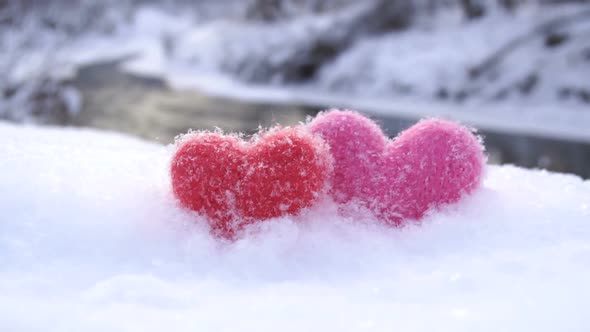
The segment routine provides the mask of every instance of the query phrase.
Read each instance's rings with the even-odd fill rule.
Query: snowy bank
[[[172,149],[121,136],[85,130],[20,127],[0,123],[0,327],[1,331],[163,331],[328,331],[391,330],[408,331],[452,330],[457,331],[587,331],[590,326],[587,310],[590,300],[590,183],[573,176],[490,165],[483,189],[461,203],[430,215],[421,225],[391,230],[370,223],[338,217],[329,201],[298,217],[273,220],[253,235],[232,244],[215,242],[197,222],[199,218],[179,208],[170,192],[166,167]]]
[[[259,84],[266,88],[300,89],[347,100],[353,98],[407,99],[445,105],[450,109],[458,105],[468,104],[467,112],[478,113],[479,105],[492,104],[512,108],[511,113],[519,114],[520,107],[535,108],[540,105],[559,116],[564,107],[586,113],[590,101],[588,32],[590,28],[590,7],[586,4],[540,5],[535,1],[523,3],[512,13],[490,7],[486,17],[467,22],[457,1],[443,1],[456,4],[433,12],[418,10],[412,25],[403,30],[379,29],[370,33],[356,33],[370,28],[379,18],[363,19],[374,1],[357,2],[346,0],[336,9],[314,13],[304,11],[289,18],[271,22],[254,19],[248,13],[248,1],[200,1],[172,6],[153,4],[132,6],[129,1],[88,2],[75,8],[55,7],[49,14],[59,27],[48,26],[41,7],[23,16],[20,23],[9,24],[0,31],[0,70],[4,73],[0,80],[0,117],[18,122],[65,123],[63,119],[56,121],[51,109],[42,109],[49,119],[40,116],[38,109],[49,106],[33,102],[48,94],[66,111],[60,117],[77,114],[83,106],[77,93],[81,85],[72,84],[80,68],[110,60],[121,61],[123,69],[131,74],[161,78],[174,88],[203,85],[227,96],[235,96],[231,82],[246,85]],[[79,26],[75,35],[63,27]],[[89,16],[96,25],[87,25]]]

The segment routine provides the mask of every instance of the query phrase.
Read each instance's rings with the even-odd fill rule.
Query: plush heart
[[[332,170],[332,161],[326,144],[320,139],[311,134],[305,127],[274,129],[255,137],[252,142],[244,142],[239,137],[206,132],[187,135],[181,139],[171,162],[171,175],[173,192],[183,206],[207,216],[215,234],[231,239],[244,226],[258,220],[262,220],[285,215],[292,215],[311,205],[326,187],[328,177]]]
[[[337,110],[321,113],[309,124],[311,131],[321,136],[329,145],[334,161],[334,169],[331,193],[338,203],[357,202],[370,209],[381,219],[390,224],[399,225],[406,219],[419,219],[431,208],[458,201],[464,194],[472,192],[480,184],[485,163],[485,158],[480,140],[468,129],[455,123],[435,119],[423,120],[407,130],[391,141],[386,138],[377,124],[357,113]]]

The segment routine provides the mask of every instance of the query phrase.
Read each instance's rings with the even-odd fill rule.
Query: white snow
[[[588,6],[572,5],[551,8],[532,3],[521,5],[513,15],[496,9],[482,19],[467,23],[458,8],[443,10],[435,16],[419,16],[413,28],[400,32],[393,32],[360,40],[332,61],[321,68],[316,78],[299,87],[325,94],[394,99],[407,98],[445,103],[436,96],[443,90],[448,94],[447,104],[456,105],[455,97],[462,91],[470,94],[469,103],[522,104],[526,106],[553,105],[554,111],[559,113],[558,105],[585,110],[588,106],[580,101],[566,100],[559,96],[559,90],[564,87],[587,89],[588,67],[584,49],[587,45],[588,21],[580,20],[561,29],[571,38],[563,45],[552,49],[545,47],[542,33],[526,40],[501,61],[494,78],[485,76],[477,80],[470,80],[468,70],[485,61],[489,56],[515,38],[527,35],[542,23],[557,18],[582,12]],[[233,96],[235,91],[227,84],[215,85],[216,82],[243,82],[257,75],[253,71],[258,63],[265,62],[279,67],[304,45],[311,42],[310,36],[318,35],[337,36],[339,18],[355,13],[362,5],[328,15],[309,15],[278,23],[261,23],[222,19],[200,22],[182,16],[170,23],[171,16],[150,7],[138,8],[135,21],[122,34],[143,41],[144,48],[137,48],[137,58],[124,64],[126,70],[136,73],[159,74],[173,86],[196,87],[208,84],[221,93]],[[530,93],[521,93],[515,86],[532,74],[538,76],[538,82]],[[279,75],[267,78],[266,88],[283,86]],[[162,36],[166,36],[170,45],[168,53],[164,56],[165,42],[161,42]],[[495,99],[506,89],[505,99]],[[67,54],[74,54],[78,52],[74,47]]]
[[[437,100],[433,97],[441,87],[451,92],[478,85],[469,81],[466,69],[474,66],[515,37],[527,34],[543,21],[579,12],[586,7],[572,5],[550,10],[528,3],[513,15],[495,11],[481,20],[466,24],[460,12],[443,10],[438,16],[422,18],[413,29],[399,33],[391,33],[361,41],[320,71],[316,80],[304,85],[254,84],[237,79],[238,67],[249,60],[267,57],[278,64],[295,49],[289,45],[305,43],[310,31],[327,31],[334,23],[336,16],[309,16],[285,23],[269,25],[220,20],[204,24],[184,23],[175,32],[175,47],[169,59],[159,50],[162,45],[146,43],[151,38],[145,23],[133,25],[133,34],[146,42],[140,57],[122,64],[125,70],[135,73],[162,76],[174,89],[197,89],[208,94],[243,100],[291,105],[336,106],[362,110],[368,113],[412,120],[432,116],[443,117],[495,132],[551,138],[586,143],[590,142],[590,115],[587,104],[557,99],[558,86],[585,87],[589,73],[587,64],[580,57],[585,43],[581,42],[590,23],[582,20],[568,29],[574,41],[561,48],[546,51],[541,37],[533,38],[508,57],[499,78],[494,84],[486,83],[477,97],[464,103]],[[536,71],[542,79],[531,95],[510,97],[503,101],[489,102],[492,95]],[[166,22],[166,16],[152,18],[154,22]],[[143,8],[138,11],[138,17],[146,16]],[[411,87],[411,92],[403,92],[404,87]]]
[[[0,331],[9,331],[377,331],[588,331],[590,323],[590,183],[574,176],[527,170],[509,166],[490,167],[482,189],[461,203],[430,215],[421,225],[391,230],[365,220],[353,220],[337,216],[337,208],[328,200],[301,216],[273,220],[236,243],[220,243],[209,236],[196,216],[179,208],[171,195],[166,168],[172,149],[113,134],[106,134],[88,130],[21,127],[0,123]]]
[[[467,76],[468,69],[480,63],[514,38],[527,34],[540,24],[550,19],[578,13],[589,7],[581,5],[566,5],[555,8],[528,3],[512,14],[495,9],[482,19],[467,24],[459,9],[443,9],[436,15],[419,15],[414,26],[406,31],[388,33],[361,40],[322,68],[315,79],[305,84],[307,88],[325,93],[338,93],[363,97],[395,98],[410,97],[416,100],[435,100],[440,90],[450,93],[450,104],[454,104],[452,95],[464,90],[474,94],[471,99],[480,102],[568,105],[578,108],[588,108],[584,103],[559,99],[560,87],[587,88],[588,65],[584,58],[589,22],[581,20],[564,28],[570,39],[562,46],[552,49],[545,48],[541,34],[525,42],[502,61],[496,78],[472,83]],[[111,34],[92,33],[64,41],[61,35],[41,30],[32,50],[26,50],[27,55],[16,60],[13,54],[0,55],[0,63],[17,62],[7,69],[8,80],[20,82],[37,73],[49,70],[55,75],[71,75],[77,67],[96,61],[129,56],[123,67],[130,72],[161,76],[173,86],[208,82],[212,75],[232,82],[252,78],[256,63],[265,62],[279,66],[303,45],[310,43],[313,35],[337,36],[339,19],[355,13],[364,6],[356,6],[324,15],[302,15],[293,19],[274,23],[264,23],[248,21],[230,12],[209,17],[203,13],[211,5],[201,4],[190,10],[176,12],[153,5],[138,6],[128,21],[118,23],[116,31]],[[531,93],[522,95],[514,87],[504,101],[496,101],[494,96],[532,74],[538,74],[539,82]],[[19,40],[31,37],[31,30],[1,35],[8,51],[24,51],[17,48]],[[279,77],[268,77],[267,86],[281,86]],[[235,4],[222,6],[225,11],[244,9]],[[229,95],[233,91],[225,85],[219,88]]]
[[[502,102],[523,102],[563,104],[558,98],[558,88],[564,86],[587,88],[589,71],[587,61],[582,58],[584,47],[588,46],[587,37],[590,26],[590,20],[580,20],[558,30],[566,33],[570,39],[566,44],[551,50],[544,45],[543,34],[528,38],[502,60],[494,78],[480,83],[470,82],[468,71],[482,62],[499,49],[516,38],[528,34],[544,22],[561,17],[569,17],[588,8],[579,6],[565,6],[558,8],[539,7],[538,4],[530,3],[521,7],[514,13],[494,12],[474,22],[466,23],[460,12],[449,11],[430,18],[424,18],[411,29],[400,33],[391,33],[360,41],[332,63],[323,68],[317,80],[318,88],[367,96],[411,96],[424,99],[433,99],[442,88],[451,94],[462,89],[476,93],[474,100],[493,102],[496,94],[522,80],[532,73],[539,75],[539,82],[530,94],[521,94],[514,87]]]
[[[244,19],[244,6],[208,2],[197,6],[194,12],[186,10],[179,13],[159,6],[139,6],[128,21],[119,22],[113,34],[89,33],[72,39],[44,30],[37,34],[35,24],[21,32],[14,29],[0,34],[7,52],[0,54],[0,65],[6,72],[4,84],[13,85],[45,72],[61,77],[74,75],[78,67],[98,61],[126,58],[121,67],[130,72],[161,77],[176,89],[199,89],[211,94],[264,102],[277,101],[289,105],[337,106],[361,109],[366,112],[400,118],[416,119],[427,116],[443,116],[491,131],[562,139],[580,142],[590,142],[588,105],[573,97],[559,98],[562,88],[587,89],[590,72],[584,49],[590,22],[582,20],[567,26],[566,32],[570,39],[561,46],[551,49],[545,47],[541,36],[528,40],[503,60],[497,78],[490,82],[485,77],[475,81],[468,80],[467,70],[482,61],[515,37],[525,35],[541,23],[550,19],[587,10],[585,5],[565,5],[554,8],[525,3],[512,15],[496,9],[490,11],[486,17],[467,24],[458,10],[446,9],[431,17],[427,15],[419,16],[415,25],[406,31],[388,33],[359,41],[333,61],[322,68],[315,79],[302,85],[285,85],[272,78],[262,85],[255,85],[244,81],[257,62],[264,61],[279,66],[298,49],[295,45],[306,45],[316,33],[337,34],[337,19],[356,13],[361,6],[334,13],[298,16],[290,20],[272,23],[253,22]],[[0,113],[26,113],[28,109],[21,105],[30,98],[28,90],[22,88],[17,97],[0,100]],[[530,94],[520,94],[516,88],[505,89],[533,73],[538,74],[539,82]],[[451,97],[463,90],[474,93],[473,97],[460,104]],[[68,94],[64,96],[74,113],[80,104]],[[32,34],[36,36],[30,50],[20,47]],[[435,97],[441,89],[449,92],[448,101],[440,100]],[[494,101],[494,96],[505,90],[509,94],[504,100]],[[25,121],[31,116],[16,114],[10,118]]]

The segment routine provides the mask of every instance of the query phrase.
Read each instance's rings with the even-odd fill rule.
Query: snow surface
[[[468,70],[485,61],[489,56],[515,38],[530,34],[538,25],[549,20],[581,12],[589,7],[582,5],[567,5],[554,8],[531,3],[521,5],[515,13],[511,14],[495,9],[479,20],[467,24],[459,8],[442,10],[436,15],[419,15],[414,26],[406,31],[388,33],[360,40],[320,70],[316,78],[302,86],[312,91],[320,91],[325,94],[341,94],[362,97],[396,98],[409,97],[415,100],[437,100],[440,91],[448,92],[451,104],[454,95],[461,91],[472,93],[470,101],[482,103],[516,103],[535,106],[544,104],[563,105],[584,110],[588,106],[581,102],[567,101],[558,95],[561,87],[587,88],[589,71],[584,53],[590,21],[580,20],[565,29],[571,39],[565,46],[549,49],[545,45],[541,34],[524,42],[503,60],[495,77],[477,83],[469,78]],[[190,17],[169,15],[155,8],[145,6],[138,9],[134,20],[122,34],[143,41],[144,48],[137,48],[137,58],[126,63],[125,68],[131,72],[149,74],[158,73],[173,86],[210,84],[213,76],[217,82],[230,81],[248,81],[255,75],[252,63],[266,62],[279,66],[300,49],[296,45],[306,45],[314,35],[338,35],[338,17],[354,14],[361,6],[353,6],[335,14],[323,15],[309,15],[285,22],[266,24],[221,19],[204,22],[191,21]],[[536,74],[540,80],[531,93],[520,93],[514,86],[532,74]],[[280,74],[275,77],[268,77],[268,86],[282,86]],[[163,55],[165,44],[159,41],[163,35],[169,37],[170,47],[169,54]],[[229,87],[222,85],[217,88],[228,94],[233,94]],[[495,98],[504,90],[508,90],[504,100]],[[79,49],[68,49],[67,54],[76,54]]]
[[[168,181],[167,164],[173,149],[118,135],[85,130],[21,127],[0,123],[0,331],[362,331],[587,331],[590,327],[590,183],[574,176],[527,170],[509,166],[490,167],[483,188],[461,203],[430,215],[421,225],[397,229],[383,228],[366,219],[353,220],[337,216],[335,205],[327,201],[299,217],[274,219],[236,243],[221,243],[210,237],[195,215],[181,209],[173,199]]]
[[[184,16],[174,18],[154,8],[142,7],[137,11],[136,19],[125,33],[134,36],[137,57],[123,64],[124,69],[133,73],[161,76],[175,89],[197,89],[211,95],[223,96],[246,101],[269,102],[286,105],[338,106],[361,110],[371,114],[415,120],[425,117],[443,117],[495,132],[551,138],[586,143],[590,142],[588,105],[556,98],[560,85],[582,87],[586,86],[589,68],[579,56],[585,43],[581,42],[590,28],[590,21],[580,21],[568,30],[577,40],[567,47],[547,51],[540,37],[526,43],[509,57],[496,84],[486,83],[478,96],[463,103],[441,101],[434,98],[438,90],[455,91],[475,86],[469,81],[467,69],[480,63],[495,51],[517,36],[528,34],[541,22],[581,11],[586,7],[574,5],[548,9],[528,3],[513,15],[494,11],[481,20],[467,24],[459,11],[443,11],[438,16],[422,18],[413,28],[401,33],[390,33],[360,41],[322,69],[314,81],[303,85],[265,84],[255,84],[238,79],[240,66],[252,59],[267,58],[279,64],[296,49],[290,45],[305,43],[311,31],[323,32],[332,28],[337,16],[308,16],[285,23],[269,25],[220,20],[199,24]],[[532,73],[536,71],[543,80],[531,95],[521,96],[510,95],[506,100],[490,102],[494,94]],[[174,46],[167,57],[156,36],[164,35],[174,39]],[[75,46],[68,54],[77,54],[80,50]],[[410,87],[410,92],[404,92],[404,87]],[[101,53],[92,52],[96,58]]]
[[[442,89],[452,94],[462,90],[477,92],[473,99],[482,102],[496,102],[494,95],[534,73],[538,74],[540,82],[531,95],[512,92],[503,103],[544,104],[567,105],[578,108],[588,108],[584,103],[559,100],[558,90],[561,86],[587,88],[588,67],[584,55],[590,22],[581,20],[565,29],[572,40],[563,47],[548,49],[543,46],[543,37],[533,38],[519,47],[502,64],[498,78],[479,86],[468,79],[468,69],[480,63],[515,37],[528,34],[541,23],[550,19],[587,10],[585,5],[569,5],[549,7],[523,3],[513,15],[494,9],[481,19],[467,24],[459,8],[441,10],[437,15],[419,15],[413,27],[403,32],[392,32],[359,41],[319,71],[318,77],[304,86],[311,90],[368,97],[411,97],[415,99],[435,100]],[[358,5],[323,15],[302,15],[293,19],[272,23],[251,22],[230,11],[242,8],[234,2],[221,6],[224,10],[209,18],[202,16],[212,4],[195,5],[194,11],[188,10],[177,12],[155,5],[138,6],[128,21],[119,22],[113,34],[90,33],[64,41],[64,36],[32,26],[22,31],[14,30],[0,35],[0,40],[8,51],[0,55],[0,63],[7,71],[4,79],[12,83],[24,81],[43,71],[49,71],[56,76],[72,76],[78,67],[98,61],[129,56],[124,66],[130,72],[161,76],[174,86],[207,82],[213,77],[218,77],[218,81],[247,81],[253,76],[251,63],[265,62],[279,66],[299,51],[298,45],[307,45],[314,35],[337,35],[339,19],[356,13],[365,6]],[[24,57],[16,57],[24,40],[35,41]],[[266,77],[268,86],[282,86],[280,77]]]
[[[562,29],[571,38],[560,47],[547,49],[540,35],[525,42],[504,59],[494,80],[470,81],[467,70],[484,61],[489,56],[517,36],[527,35],[543,21],[587,10],[588,5],[540,6],[533,3],[522,4],[514,14],[491,9],[486,17],[467,24],[459,10],[445,9],[433,16],[419,15],[415,25],[406,31],[388,33],[359,41],[319,71],[317,77],[309,83],[287,86],[276,77],[268,77],[267,83],[255,85],[247,81],[256,63],[267,62],[279,67],[303,45],[311,42],[310,36],[338,34],[337,19],[357,13],[361,5],[326,14],[297,16],[293,19],[272,23],[253,22],[244,19],[243,6],[235,2],[223,4],[213,1],[194,6],[200,10],[176,12],[154,5],[138,6],[128,21],[119,22],[112,34],[95,32],[64,40],[64,36],[40,29],[34,24],[22,31],[16,29],[0,31],[0,41],[7,50],[0,55],[0,67],[5,69],[4,84],[13,85],[27,81],[34,82],[36,77],[47,70],[50,75],[63,78],[73,76],[81,66],[109,59],[127,59],[121,66],[129,72],[162,77],[175,89],[199,89],[209,94],[265,102],[278,101],[283,104],[349,107],[370,113],[414,120],[428,116],[442,116],[490,131],[539,136],[588,143],[590,139],[588,105],[573,98],[565,99],[559,96],[563,87],[587,90],[590,72],[585,51],[590,21],[581,20]],[[26,101],[32,92],[22,88],[17,98],[0,99],[0,113],[9,111],[27,113]],[[539,82],[530,94],[520,94],[516,88],[505,89],[528,77],[532,73],[538,74]],[[79,98],[67,93],[63,97],[72,113],[79,109]],[[464,90],[474,95],[461,103],[453,100],[452,95]],[[443,89],[450,94],[446,102],[435,96]],[[493,98],[503,91],[508,91],[506,99],[498,101]],[[28,113],[11,118],[26,121],[32,117]],[[21,49],[27,40],[35,41],[30,48]],[[212,12],[208,16],[197,12]]]

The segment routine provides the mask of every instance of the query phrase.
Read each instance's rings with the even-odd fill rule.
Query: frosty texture
[[[257,220],[262,220],[287,215],[293,215],[312,205],[326,186],[328,176],[331,171],[331,160],[330,155],[324,143],[303,128],[273,129],[263,134],[251,143],[245,143],[235,136],[226,136],[216,133],[200,133],[192,134],[184,138],[172,159],[171,168],[172,183],[174,194],[184,206],[209,217],[213,231],[220,236],[231,238],[245,225]]]
[[[388,223],[398,225],[405,219],[419,219],[431,208],[446,203],[457,202],[463,194],[471,192],[481,183],[485,159],[480,141],[465,127],[446,121],[434,119],[424,120],[403,132],[394,141],[388,141],[378,126],[372,121],[357,113],[346,111],[332,111],[321,114],[310,123],[311,130],[325,139],[329,145],[334,159],[334,175],[332,179],[332,193],[336,201],[343,203],[354,201],[359,202],[370,209],[379,217]]]

